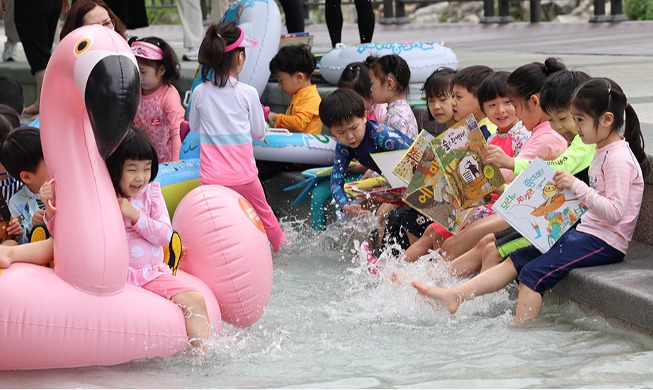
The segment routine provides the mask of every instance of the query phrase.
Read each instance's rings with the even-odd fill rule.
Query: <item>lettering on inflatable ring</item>
[[[255,210],[247,200],[242,197],[238,197],[238,203],[242,210],[249,219],[262,233],[266,233],[265,229],[261,220]]]
[[[316,140],[324,144],[328,144],[330,140],[328,136],[324,135],[313,135]]]

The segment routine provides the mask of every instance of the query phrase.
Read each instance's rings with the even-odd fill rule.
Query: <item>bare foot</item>
[[[435,286],[430,286],[417,282],[413,282],[412,284],[414,288],[416,288],[421,295],[428,297],[434,300],[443,306],[452,314],[456,313],[460,303],[457,296],[449,289],[439,287]]]
[[[23,113],[23,114],[28,115],[35,115],[39,114],[40,106],[35,103],[32,104],[24,108]]]

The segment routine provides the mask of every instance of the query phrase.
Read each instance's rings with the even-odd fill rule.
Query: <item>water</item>
[[[614,328],[600,317],[586,317],[575,305],[545,306],[542,316],[527,327],[513,327],[517,286],[464,303],[454,316],[416,294],[411,286],[389,282],[393,271],[411,280],[434,281],[441,285],[454,285],[461,281],[444,275],[447,267],[433,254],[413,265],[403,266],[384,254],[380,260],[384,267],[378,278],[369,274],[356,252],[360,231],[368,229],[373,222],[332,225],[327,231],[315,236],[297,224],[285,224],[292,229],[289,238],[292,245],[274,259],[274,286],[271,302],[265,315],[250,330],[226,326],[207,357],[198,357],[189,352],[165,359],[154,359],[115,366],[15,372],[0,372],[0,387],[98,388],[103,387],[130,388],[274,387],[327,388],[414,387],[444,388],[496,387],[589,387],[593,388],[652,387],[653,338]]]

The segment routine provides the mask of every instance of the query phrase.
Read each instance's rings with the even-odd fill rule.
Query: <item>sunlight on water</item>
[[[375,276],[368,273],[366,260],[357,250],[376,222],[370,219],[336,223],[323,232],[315,234],[301,222],[285,222],[288,243],[274,259],[274,285],[271,301],[264,316],[249,329],[239,329],[226,324],[208,356],[197,356],[189,351],[168,359],[152,359],[117,366],[23,372],[0,372],[2,387],[170,387],[290,387],[351,388],[388,387],[652,387],[653,383],[650,363],[653,358],[653,338],[613,328],[600,317],[586,317],[575,305],[545,306],[542,317],[519,329],[513,326],[517,290],[516,286],[462,304],[457,314],[452,316],[444,309],[417,294],[409,282],[413,280],[444,286],[458,285],[462,280],[448,276],[448,266],[434,252],[411,264],[406,264],[386,252],[379,256],[380,273]],[[392,283],[393,273],[397,275],[399,281]]]

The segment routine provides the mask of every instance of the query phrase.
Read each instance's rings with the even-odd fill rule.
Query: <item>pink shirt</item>
[[[157,152],[160,163],[180,160],[179,159],[181,145],[180,130],[180,125],[184,118],[184,110],[181,103],[179,94],[176,89],[172,86],[164,84],[152,94],[145,96],[141,94],[140,102],[136,116],[134,120],[134,124],[143,130],[154,145]]]
[[[632,238],[641,206],[644,188],[643,175],[639,164],[626,141],[622,140],[611,143],[597,150],[589,168],[589,179],[591,187],[578,179],[574,183],[571,189],[588,208],[576,230],[590,234],[601,239],[611,246],[625,254]]]
[[[499,133],[498,131],[490,135],[487,141],[488,145],[495,145],[501,147],[508,156],[513,157],[517,156],[529,139],[532,133],[526,129],[521,120],[519,120],[507,133]],[[512,171],[505,168],[501,168],[501,171],[505,179]]]

